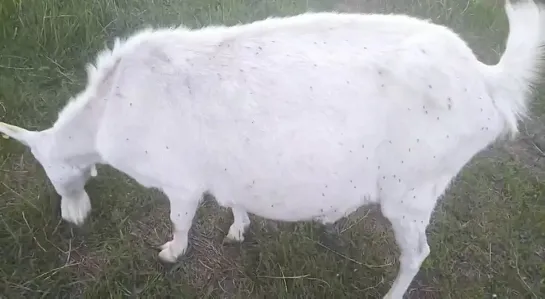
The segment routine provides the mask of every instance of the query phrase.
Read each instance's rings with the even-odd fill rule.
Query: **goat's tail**
[[[509,130],[514,136],[518,131],[517,124],[519,119],[524,118],[527,113],[527,100],[531,89],[538,81],[545,52],[545,5],[536,4],[535,0],[520,0],[513,4],[510,0],[506,0],[505,8],[509,24],[509,33],[506,45],[506,49],[498,64],[489,68],[490,73],[489,90],[496,103],[497,107],[505,118]]]

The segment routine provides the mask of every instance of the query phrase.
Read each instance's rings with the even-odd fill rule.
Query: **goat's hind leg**
[[[192,224],[193,219],[198,207],[202,193],[203,192],[175,190],[177,191],[165,192],[169,198],[170,202],[170,217],[172,224],[172,239],[161,246],[161,252],[159,253],[159,257],[163,262],[174,263],[179,257],[185,253],[188,245],[188,234]]]
[[[390,218],[394,232],[396,240],[401,252],[399,260],[400,265],[398,274],[391,288],[384,299],[401,299],[416,275],[420,269],[421,265],[430,253],[430,249],[427,242],[426,229],[427,221],[422,217],[415,217],[411,219]]]
[[[429,223],[430,217],[438,197],[444,190],[450,179],[444,179],[442,180],[428,183],[423,186],[416,188],[404,195],[399,197],[384,198],[381,203],[381,209],[383,214],[390,222],[392,226],[397,244],[400,250],[400,254],[399,261],[400,265],[398,274],[389,291],[383,299],[401,299],[419,270],[423,262],[431,252],[427,241],[426,230]]]

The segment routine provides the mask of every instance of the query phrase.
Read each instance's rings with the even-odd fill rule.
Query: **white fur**
[[[401,253],[399,274],[385,298],[401,298],[429,252],[425,230],[437,201],[453,178],[474,155],[505,133],[516,133],[518,120],[525,115],[529,89],[536,80],[545,34],[545,15],[532,0],[506,5],[511,28],[506,51],[498,65],[488,66],[479,62],[465,42],[449,29],[407,16],[310,13],[292,17],[274,18],[232,27],[210,27],[198,30],[182,28],[141,31],[100,54],[95,66],[88,66],[89,79],[86,89],[67,105],[52,128],[41,132],[14,131],[13,127],[0,126],[0,130],[28,144],[62,198],[62,218],[80,224],[91,209],[83,187],[89,176],[96,175],[95,163],[108,164],[132,177],[144,186],[161,190],[169,196],[174,230],[173,239],[162,246],[161,259],[172,262],[186,250],[188,230],[203,192],[211,191],[222,206],[233,208],[234,220],[226,239],[241,241],[249,223],[248,212],[271,219],[286,221],[315,220],[330,224],[368,203],[380,203],[382,212],[392,224]]]

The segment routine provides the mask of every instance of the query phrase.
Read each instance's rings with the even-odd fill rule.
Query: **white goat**
[[[498,65],[490,66],[480,63],[464,41],[447,28],[408,16],[312,13],[283,18],[273,18],[233,27],[212,27],[196,30],[182,28],[141,31],[101,53],[94,66],[88,66],[88,86],[63,109],[53,127],[38,133],[2,123],[0,131],[29,146],[61,197],[62,218],[80,225],[90,212],[90,201],[84,187],[96,163],[108,164],[129,175],[144,186],[161,190],[170,198],[173,239],[162,246],[159,256],[163,261],[174,262],[186,249],[189,229],[203,192],[211,191],[220,205],[231,208],[235,218],[226,238],[241,241],[250,221],[247,212],[279,221],[318,221],[332,223],[367,203],[380,203],[382,213],[391,221],[401,253],[399,274],[385,298],[401,298],[430,251],[425,231],[436,203],[453,178],[474,155],[506,133],[516,134],[518,120],[525,115],[531,87],[537,80],[542,46],[545,42],[545,11],[532,0],[524,0],[516,4],[505,4],[510,26],[506,50]]]

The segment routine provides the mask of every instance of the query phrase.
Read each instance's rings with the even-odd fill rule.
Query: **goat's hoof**
[[[223,242],[225,244],[240,243],[244,241],[244,231],[242,230],[237,230],[234,232],[233,232],[230,230],[228,234],[224,237]]]
[[[91,205],[90,200],[87,194],[83,193],[82,197],[76,198],[71,198],[63,197],[61,200],[61,217],[65,220],[76,225],[81,226],[85,221],[91,210]]]
[[[158,254],[160,260],[167,263],[174,263],[177,261],[178,257],[185,253],[185,248],[180,249],[176,249],[176,247],[173,241],[170,241],[160,246],[161,252],[160,250],[159,256]]]
[[[96,167],[96,165],[93,165],[90,170],[90,174],[92,177],[96,177],[98,174]]]
[[[169,249],[165,249],[160,252],[159,255],[158,254],[160,260],[166,263],[175,263],[177,259],[177,256],[174,256],[170,250]]]

